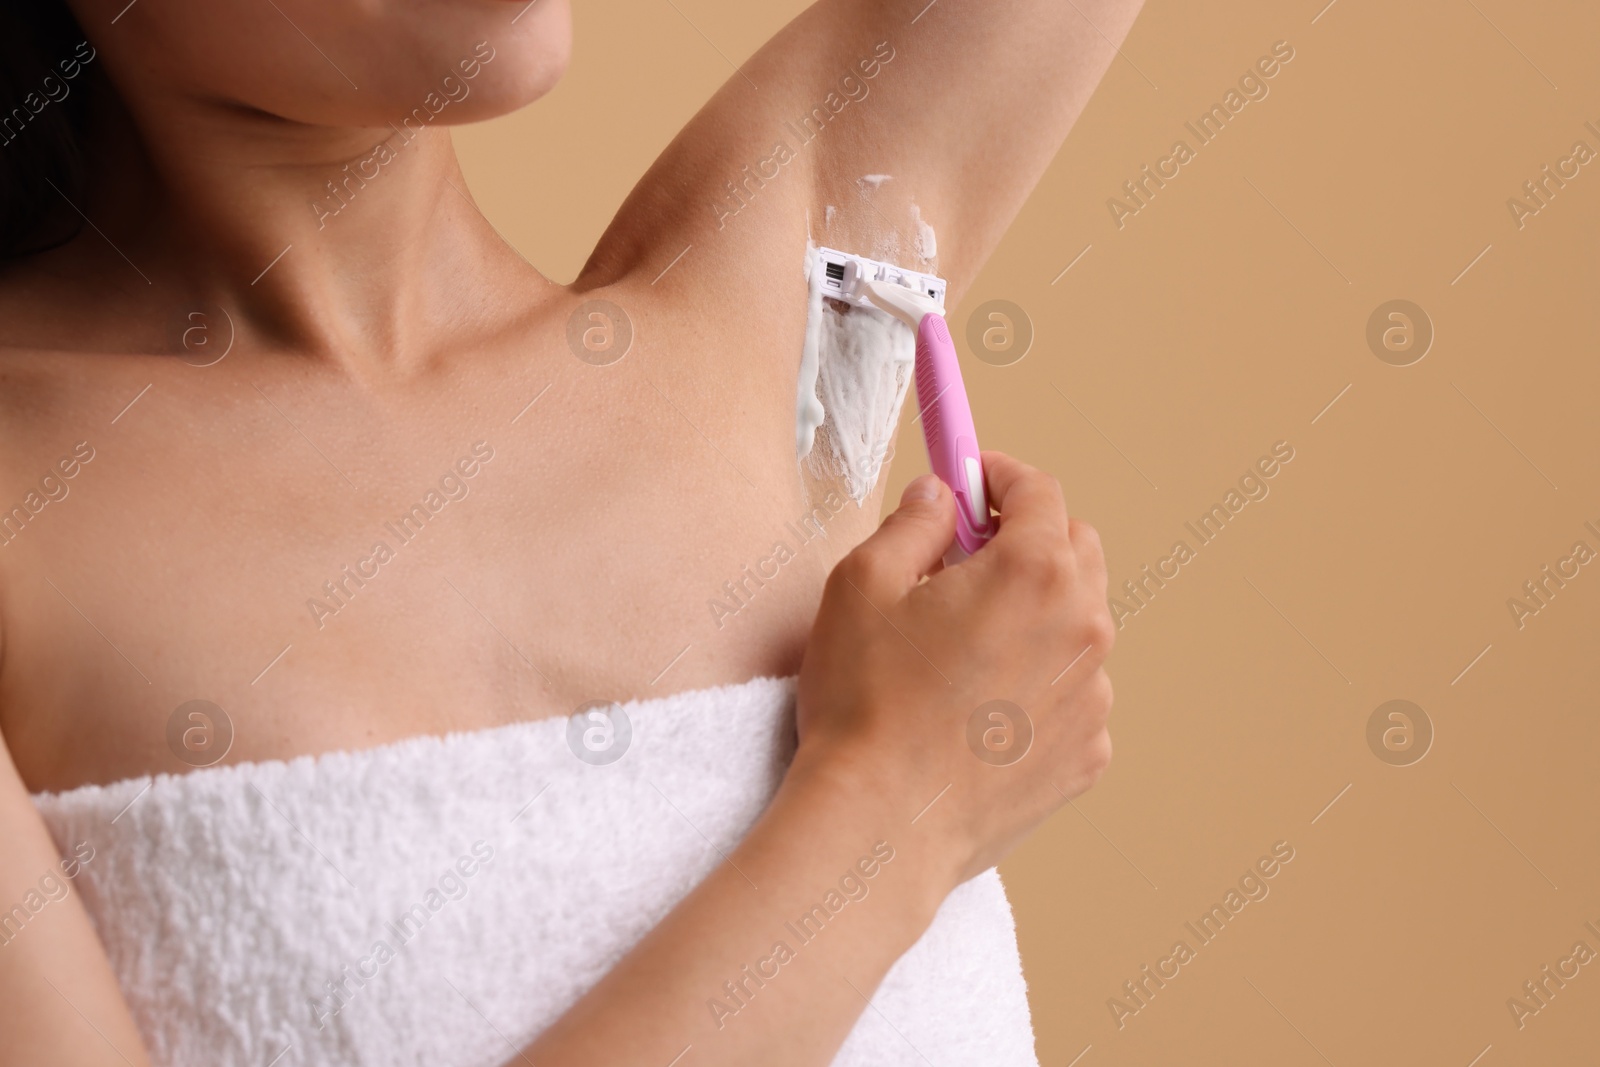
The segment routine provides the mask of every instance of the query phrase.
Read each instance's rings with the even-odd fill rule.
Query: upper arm
[[[72,882],[84,856],[92,856],[93,842],[85,842],[67,858],[60,856],[4,744],[0,742],[0,1004],[5,1004],[6,1040],[0,1044],[0,1067],[47,1063],[89,1067],[93,1065],[144,1065],[149,1062],[108,960]]]
[[[820,0],[783,29],[737,72],[678,136],[635,189],[590,261],[580,285],[603,284],[635,269],[652,277],[685,247],[710,273],[700,280],[724,291],[798,276],[805,239],[912,266],[932,267],[949,280],[952,303],[969,285],[1055,154],[1127,32],[1142,0],[1019,0],[1001,5],[955,0],[864,3],[857,0]],[[937,238],[937,262],[918,262],[918,219],[932,226]],[[792,261],[773,262],[774,250],[794,248]],[[875,184],[860,179],[883,174],[889,179]]]

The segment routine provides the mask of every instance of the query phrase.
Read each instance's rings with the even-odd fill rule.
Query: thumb
[[[864,557],[878,592],[897,597],[902,596],[925,576],[936,570],[955,533],[954,499],[949,489],[935,475],[927,474],[914,479],[904,490],[899,508],[886,517],[879,529],[856,550]]]

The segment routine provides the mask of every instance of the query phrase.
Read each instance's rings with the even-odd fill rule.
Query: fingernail
[[[920,476],[909,483],[903,493],[901,500],[902,505],[923,501],[930,501],[935,499],[939,496],[938,481],[936,475],[928,474]]]

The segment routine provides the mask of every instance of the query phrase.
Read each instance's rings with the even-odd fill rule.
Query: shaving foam
[[[917,205],[911,204],[912,220],[916,230],[915,241],[915,250],[918,258],[926,262],[930,262],[937,258],[937,239],[933,227],[921,218],[920,210]]]
[[[821,270],[812,268],[814,258],[808,242],[806,266],[808,285],[808,313],[797,393],[796,418],[797,455],[818,475],[841,478],[848,495],[860,506],[874,488],[891,449],[898,418],[914,370],[915,337],[910,327],[877,308],[851,307],[823,297]]]

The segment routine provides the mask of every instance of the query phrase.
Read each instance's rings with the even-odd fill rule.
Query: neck
[[[362,370],[420,366],[436,356],[447,337],[492,325],[493,309],[507,307],[514,292],[537,297],[554,288],[501,240],[470,199],[446,129],[409,122],[392,127],[345,129],[307,126],[215,103],[164,99],[156,106],[132,106],[139,144],[126,146],[143,159],[143,181],[123,185],[121,217],[138,216],[134,260],[157,288],[231,308],[264,343]]]

